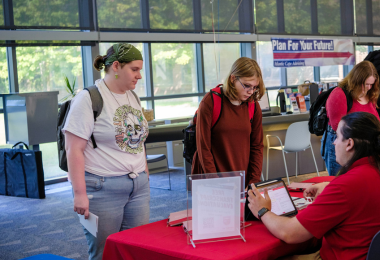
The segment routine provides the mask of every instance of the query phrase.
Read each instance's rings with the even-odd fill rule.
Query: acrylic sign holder
[[[191,175],[187,176],[187,220],[184,224],[185,230],[187,234],[187,243],[195,248],[196,244],[220,241],[242,239],[245,243],[245,224],[244,220],[245,186],[245,171],[237,171],[231,172]]]

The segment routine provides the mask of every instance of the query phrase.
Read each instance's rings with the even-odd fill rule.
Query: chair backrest
[[[369,248],[367,256],[367,260],[376,260],[380,259],[380,230],[373,238]]]
[[[296,122],[290,125],[287,130],[285,139],[284,148],[287,151],[301,151],[309,147],[310,145],[310,133],[308,129],[308,121],[302,121],[300,122]]]

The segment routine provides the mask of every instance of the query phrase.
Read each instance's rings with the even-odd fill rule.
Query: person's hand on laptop
[[[262,196],[259,191],[254,184],[251,184],[252,188],[253,189],[248,191],[248,199],[249,203],[248,206],[251,211],[256,218],[258,218],[258,211],[262,209],[263,208],[267,208],[270,212],[271,208],[271,200],[268,193],[267,189],[265,189],[264,194],[265,197]]]
[[[304,191],[303,195],[306,199],[306,197],[310,197],[314,198],[314,201],[317,197],[317,196],[321,194],[324,189],[329,183],[330,182],[323,182],[311,186]]]

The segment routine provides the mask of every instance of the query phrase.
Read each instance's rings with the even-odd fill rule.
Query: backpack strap
[[[103,100],[98,88],[94,85],[86,88],[83,88],[88,91],[90,95],[94,117],[94,119],[96,122],[96,118],[101,114],[103,106]]]
[[[211,97],[213,102],[213,112],[211,128],[213,128],[219,120],[222,112],[223,104],[223,88],[219,86],[223,86],[224,85],[220,84],[218,86],[210,90]]]
[[[139,98],[136,93],[132,90],[131,91],[132,95],[133,94],[137,101],[141,108],[141,104]]]
[[[347,105],[347,114],[350,111],[353,105],[353,102],[352,97],[348,91],[343,88],[341,88],[343,91],[346,97]]]
[[[223,106],[223,91],[222,84],[219,84],[218,86],[210,90],[211,97],[213,101],[213,109],[212,124],[212,128],[214,127],[219,120],[222,112]],[[255,103],[254,101],[248,103],[249,119],[252,124],[252,122],[255,110]]]
[[[99,91],[95,84],[94,85],[83,89],[85,89],[89,92],[92,104],[92,108],[94,117],[94,122],[96,121],[97,117],[101,114],[103,106],[103,100]],[[97,148],[97,145],[93,135],[93,132],[91,135],[91,140],[93,144],[93,149]]]
[[[248,109],[250,122],[252,123],[255,110],[255,102],[254,101],[246,103],[248,104]]]

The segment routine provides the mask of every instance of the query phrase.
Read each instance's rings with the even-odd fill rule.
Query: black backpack
[[[58,113],[57,128],[57,138],[59,167],[64,171],[68,172],[67,159],[65,147],[65,137],[62,131],[66,121],[70,109],[71,101],[70,99],[62,104],[60,109]],[[83,89],[87,90],[90,94],[94,118],[95,122],[102,110],[103,106],[103,100],[97,87],[94,85]],[[93,135],[92,133],[91,138],[94,149],[98,147],[97,146]]]
[[[319,94],[314,102],[311,106],[309,112],[310,113],[308,125],[309,127],[309,132],[318,136],[323,135],[327,130],[328,121],[326,107],[326,103],[328,98],[331,93],[336,87],[335,87]],[[353,102],[351,95],[344,89],[342,89],[345,94],[347,102],[347,112],[352,108]],[[325,141],[323,144],[323,152],[324,154]]]

